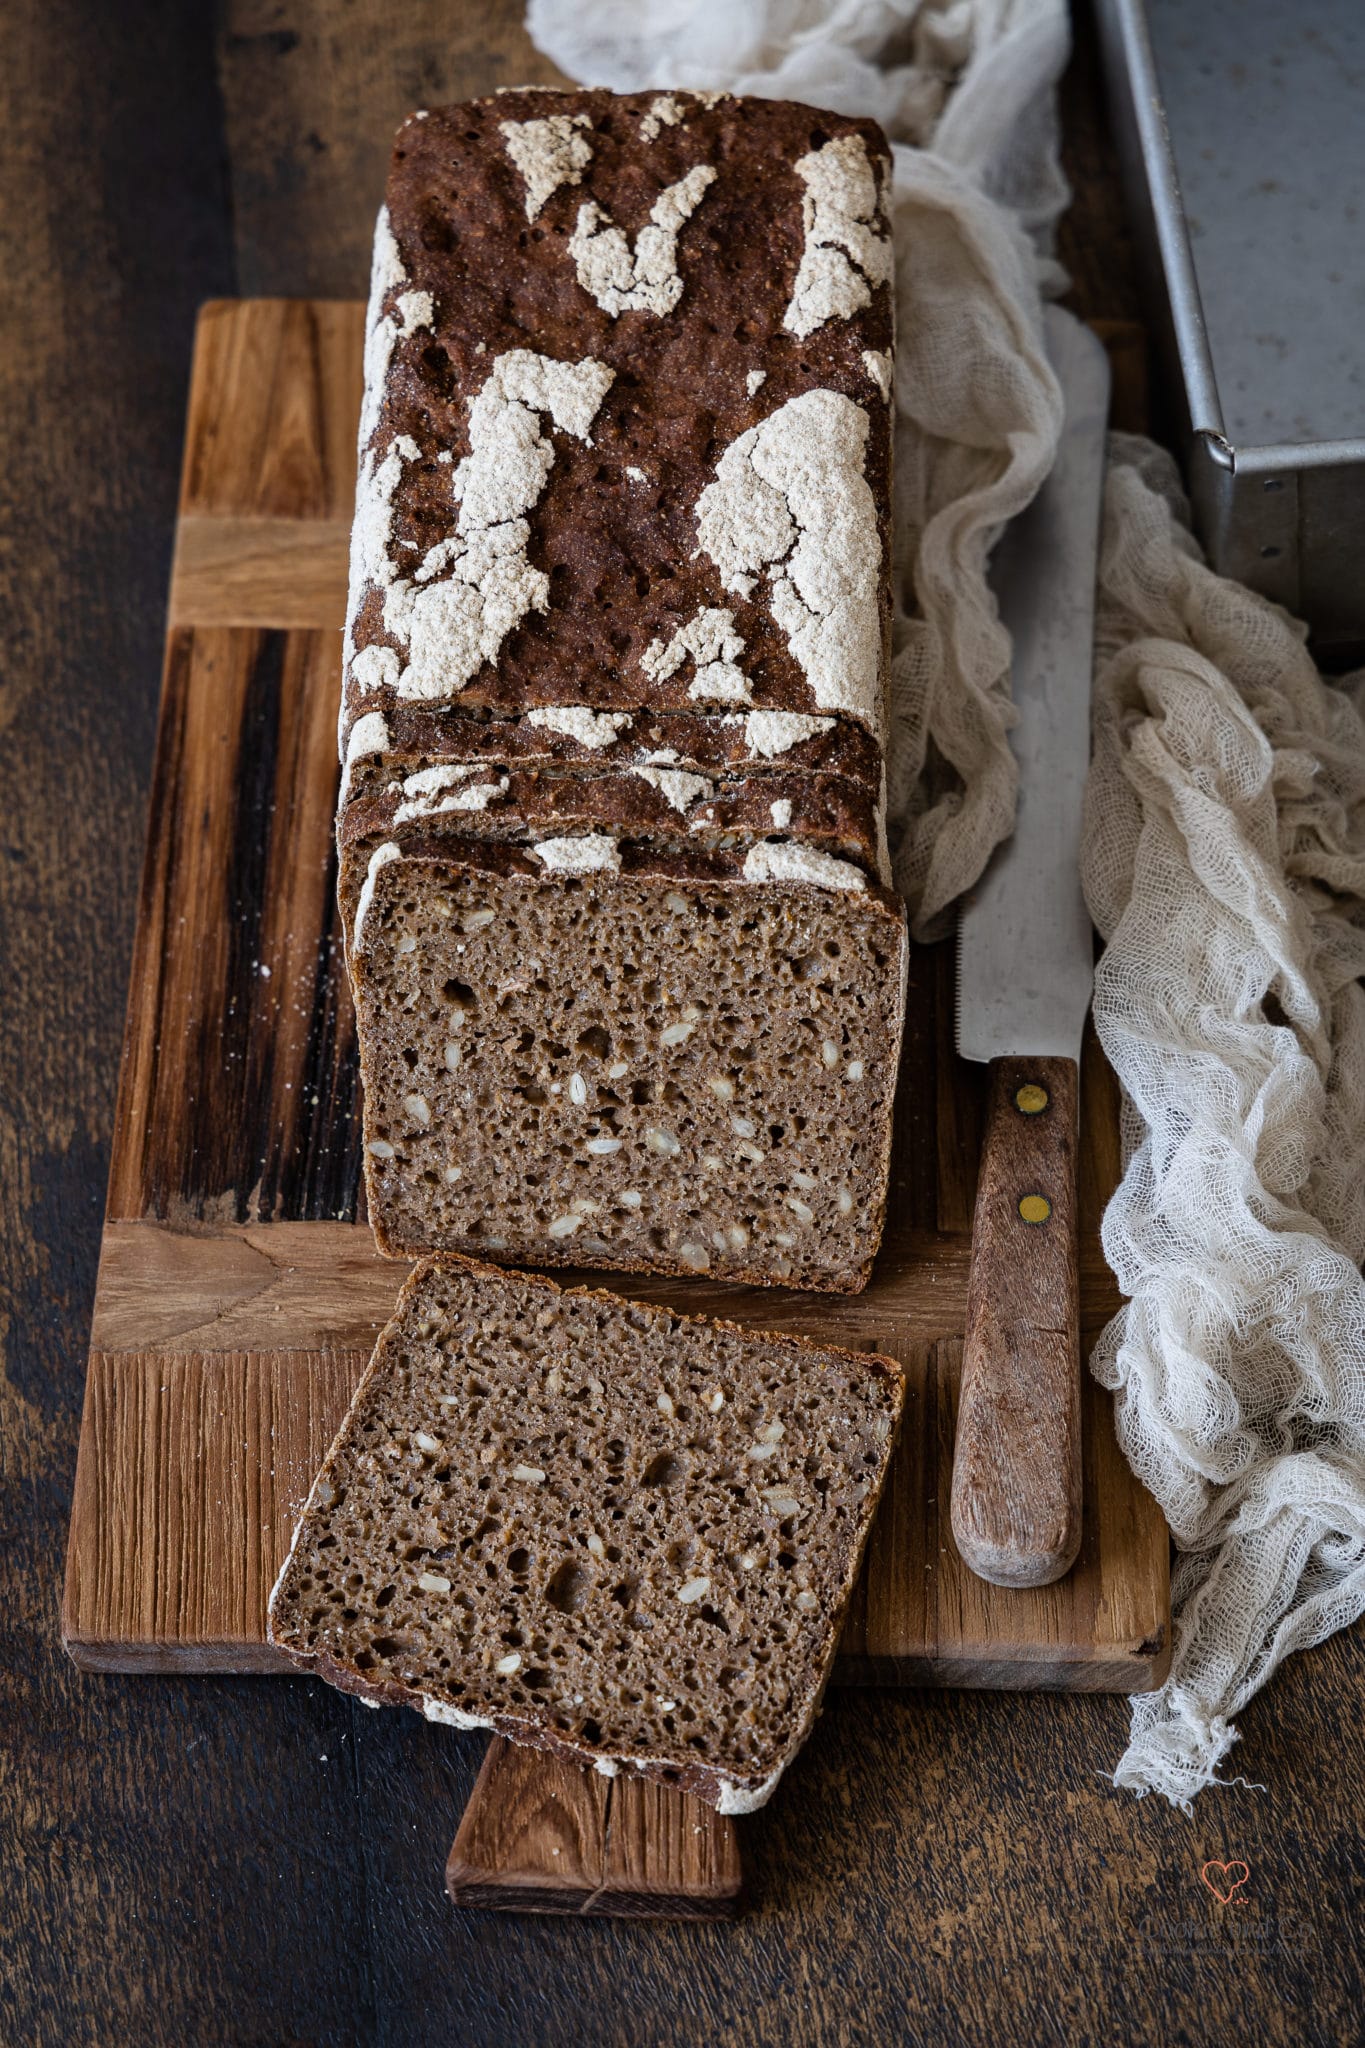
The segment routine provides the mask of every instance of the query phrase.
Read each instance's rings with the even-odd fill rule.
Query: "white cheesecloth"
[[[1087,794],[1082,879],[1105,949],[1096,972],[1094,1023],[1123,1089],[1123,1180],[1104,1217],[1104,1248],[1128,1302],[1101,1336],[1090,1369],[1114,1394],[1119,1443],[1166,1513],[1177,1546],[1173,1670],[1161,1690],[1134,1698],[1129,1743],[1113,1782],[1188,1806],[1238,1737],[1231,1720],[1287,1653],[1317,1641],[1365,1612],[1365,926],[1365,679],[1324,682],[1288,616],[1206,568],[1190,535],[1173,463],[1150,443],[1117,434],[1111,442],[1098,596],[1094,757]],[[938,938],[1014,816],[1007,642],[985,575],[999,527],[1030,499],[1053,462],[1062,407],[1040,344],[1040,295],[1062,286],[1050,240],[1064,203],[1054,91],[1070,46],[1063,0],[528,0],[531,37],[571,78],[624,91],[688,87],[787,96],[879,120],[894,144],[897,253],[896,512],[889,815],[895,872],[919,939]]]

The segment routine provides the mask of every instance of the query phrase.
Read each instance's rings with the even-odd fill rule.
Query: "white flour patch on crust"
[[[401,786],[404,795],[409,798],[430,797],[478,773],[478,764],[452,764],[440,763],[412,773],[404,778]]]
[[[579,283],[613,319],[625,311],[640,310],[662,316],[672,311],[683,294],[683,283],[677,269],[677,239],[682,228],[695,211],[717,174],[712,166],[698,165],[659,195],[652,208],[649,223],[638,231],[633,251],[625,234],[595,201],[583,203],[568,249],[574,260]]]
[[[525,723],[534,728],[554,731],[573,739],[583,746],[595,750],[612,744],[623,727],[631,723],[633,714],[628,712],[597,712],[584,705],[535,707],[525,715]]]
[[[573,875],[602,871],[619,872],[621,863],[617,841],[609,835],[591,833],[586,835],[559,837],[535,844],[530,849],[549,871]]]
[[[452,700],[484,663],[495,659],[506,637],[529,611],[547,609],[550,579],[530,564],[528,514],[539,500],[554,462],[554,448],[540,421],[544,413],[561,429],[590,444],[590,428],[616,373],[593,358],[565,364],[523,349],[498,356],[469,410],[470,453],[453,469],[452,491],[460,503],[456,534],[430,548],[412,577],[398,576],[394,565],[372,547],[367,556],[375,581],[387,585],[383,625],[408,656],[394,687],[404,700]],[[391,518],[383,534],[386,550]]]
[[[871,303],[872,289],[890,280],[893,262],[893,239],[877,230],[885,225],[879,205],[876,176],[861,136],[849,135],[832,140],[799,160],[794,167],[807,188],[802,204],[805,246],[784,321],[785,328],[802,339],[832,318],[847,318]]]
[[[750,597],[760,572],[770,575],[771,609],[804,673],[817,706],[855,718],[881,738],[884,722],[880,683],[881,629],[878,599],[881,547],[875,499],[864,475],[864,453],[870,424],[866,411],[842,394],[819,388],[796,397],[731,443],[717,463],[716,478],[697,500],[697,523],[702,546],[716,564],[725,587]]]
[[[714,784],[705,777],[683,771],[653,766],[641,766],[632,771],[660,792],[674,810],[684,813],[699,800],[709,801],[714,796]]]
[[[379,461],[374,450],[366,449],[360,460],[350,551],[348,631],[352,625],[368,588],[375,585],[387,586],[398,573],[390,552],[393,535],[393,495],[401,479],[404,462],[417,461],[420,452],[415,441],[406,435],[395,438]],[[357,673],[362,656],[355,657]]]
[[[716,1803],[716,1811],[723,1815],[747,1815],[760,1809],[770,1798],[785,1769],[785,1762],[757,1785],[750,1787],[732,1778],[722,1781]]]
[[[448,1726],[464,1731],[491,1729],[494,1725],[492,1720],[469,1713],[433,1695],[423,1694],[421,1698],[423,1716],[429,1722]],[[367,1704],[378,1704],[378,1702],[363,1702]]]
[[[746,643],[735,629],[733,613],[726,608],[704,607],[674,633],[667,643],[656,638],[641,657],[640,667],[654,681],[668,680],[689,657],[697,668],[688,691],[693,700],[748,704],[751,700],[747,682],[736,662]]]
[[[752,845],[745,857],[744,878],[747,882],[803,882],[827,889],[862,891],[868,886],[862,871],[852,863],[790,841],[775,842],[765,840]]]
[[[387,206],[381,207],[376,222],[366,320],[364,351],[364,392],[358,437],[359,446],[364,449],[377,425],[392,347],[398,333],[397,324],[381,315],[384,300],[409,280],[390,222]]]
[[[397,299],[395,309],[399,317],[399,337],[405,337],[421,329],[431,327],[434,315],[434,299],[430,290],[416,290],[403,293]]]
[[[486,809],[489,804],[508,792],[509,778],[505,775],[492,782],[476,783],[467,780],[480,771],[477,765],[440,764],[418,772],[406,778],[403,784],[404,802],[399,805],[394,814],[395,825],[426,817]]]
[[[432,294],[426,290],[405,291],[397,298],[393,312],[386,315],[380,312],[385,299],[409,280],[385,207],[381,208],[376,225],[364,346],[364,391],[357,445],[364,450],[377,426],[394,346],[401,339],[432,324],[435,309]]]
[[[392,862],[403,859],[401,849],[394,841],[382,844],[372,853],[358,899],[353,934],[353,947],[358,952],[361,946],[365,920],[372,902],[377,878],[382,869]]]
[[[686,110],[676,97],[670,94],[661,94],[654,99],[641,119],[640,136],[643,141],[650,142],[657,138],[663,127],[677,125],[685,119]]]
[[[401,661],[395,649],[374,645],[361,650],[354,656],[351,666],[352,678],[364,695],[373,695],[396,689],[401,668]]]
[[[747,751],[752,755],[767,759],[775,758],[803,740],[832,730],[835,722],[832,718],[780,711],[754,710],[745,719],[745,740]]]
[[[349,793],[355,767],[363,759],[381,756],[388,751],[391,743],[390,730],[382,712],[370,711],[356,720],[349,732],[343,763],[340,800],[344,802]]]
[[[559,114],[518,122],[507,121],[498,124],[509,155],[521,175],[526,189],[526,218],[534,221],[551,195],[564,184],[580,184],[583,170],[592,159],[592,145],[579,130],[592,128],[588,115]]]
[[[862,353],[862,362],[869,375],[878,387],[884,399],[889,400],[891,392],[893,376],[893,365],[889,353],[865,349]]]

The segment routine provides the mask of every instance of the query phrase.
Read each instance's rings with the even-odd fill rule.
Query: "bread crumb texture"
[[[741,1330],[487,1268],[431,1261],[410,1280],[311,1496],[270,1605],[271,1640],[346,1686],[415,1705],[429,1718],[459,1727],[498,1726],[518,1740],[571,1750],[609,1773],[623,1766],[693,1789],[732,1812],[761,1803],[811,1727],[899,1420],[903,1380],[890,1362]]]
[[[540,841],[533,850],[541,879],[374,854],[353,959],[362,1048],[369,1213],[389,1250],[447,1249],[542,1264],[569,1261],[841,1288],[860,1286],[881,1228],[905,966],[903,923],[854,866],[790,841],[761,841],[745,857],[763,872],[729,885],[623,874],[618,843],[607,833]]]

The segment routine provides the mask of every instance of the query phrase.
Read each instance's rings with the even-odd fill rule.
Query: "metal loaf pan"
[[[1199,534],[1213,565],[1306,618],[1322,655],[1345,660],[1365,649],[1365,6],[1361,0],[1319,0],[1287,9],[1281,0],[1096,0],[1111,110],[1132,224],[1186,428],[1188,480]]]

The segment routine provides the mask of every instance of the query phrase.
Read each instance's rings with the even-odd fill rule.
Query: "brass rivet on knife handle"
[[[993,1060],[977,1197],[951,1497],[952,1528],[961,1557],[978,1576],[1005,1586],[1040,1586],[1061,1578],[1075,1560],[1081,1532],[1079,1304],[1075,1189],[1079,1084],[1074,1061],[1051,1058]]]

